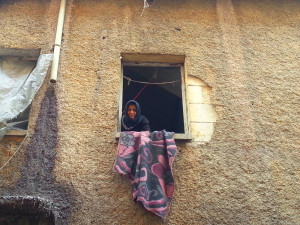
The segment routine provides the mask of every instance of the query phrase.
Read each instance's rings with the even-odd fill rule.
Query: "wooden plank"
[[[184,64],[180,63],[163,63],[147,62],[132,61],[128,62],[126,61],[121,63],[125,66],[141,66],[158,67],[180,67]]]
[[[187,91],[186,74],[185,68],[182,65],[181,70],[181,77],[182,83],[181,81],[182,87],[182,101],[183,111],[184,129],[184,133],[187,134],[189,133],[189,129],[188,110]]]
[[[121,62],[121,66],[120,71],[121,71],[120,75],[120,79],[119,94],[119,105],[118,122],[117,131],[120,132],[121,130],[121,122],[122,112],[123,96],[123,65]]]
[[[121,53],[122,61],[141,62],[150,62],[169,63],[183,63],[185,60],[185,56],[183,55],[178,55],[160,54],[145,54],[127,53]]]
[[[25,136],[27,134],[27,130],[7,130],[5,134],[6,137],[6,135],[11,136]]]
[[[41,50],[42,49],[26,49],[8,48],[0,48],[0,55],[3,56],[11,56],[26,57],[35,58],[37,59],[40,54]]]

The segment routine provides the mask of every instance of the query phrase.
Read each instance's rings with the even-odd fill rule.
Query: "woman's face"
[[[130,105],[128,108],[128,109],[127,113],[130,119],[134,119],[136,116],[136,106],[134,105]]]

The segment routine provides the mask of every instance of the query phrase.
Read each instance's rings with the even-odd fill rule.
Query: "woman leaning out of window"
[[[121,123],[122,124],[121,131],[138,131],[136,132],[145,131],[150,131],[149,121],[145,116],[141,115],[141,109],[139,103],[133,100],[131,100],[126,103],[124,111],[124,115],[122,116]]]

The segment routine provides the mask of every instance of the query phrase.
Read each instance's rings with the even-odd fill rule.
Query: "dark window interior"
[[[10,206],[0,206],[0,224],[3,225],[53,225],[55,224],[54,215],[50,212],[45,212],[30,206],[26,209],[21,209],[17,206],[19,205],[14,206],[8,205]],[[37,205],[39,205],[38,202]]]
[[[149,119],[150,123],[151,131],[162,130],[163,129],[177,133],[184,133],[183,107],[182,102],[181,77],[181,66],[163,66],[165,67],[157,66],[123,66],[123,109],[127,101],[134,99],[138,95],[136,101],[140,103],[143,115],[144,115]],[[149,84],[135,82],[133,81],[150,82]],[[172,83],[160,84],[150,84],[152,83],[162,83],[165,82],[170,82]],[[138,93],[142,90],[142,93]]]
[[[27,130],[28,126],[29,114],[31,106],[31,103],[27,108],[16,117],[12,119],[7,121],[7,124],[12,124],[11,128],[14,129],[23,130]]]

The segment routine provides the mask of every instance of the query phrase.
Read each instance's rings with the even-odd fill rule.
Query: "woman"
[[[145,131],[150,131],[149,121],[148,120],[145,116],[141,115],[141,109],[139,103],[133,100],[131,100],[126,103],[124,111],[126,111],[125,112],[123,116],[122,115],[121,124],[122,124],[121,131],[138,131],[136,132]]]

